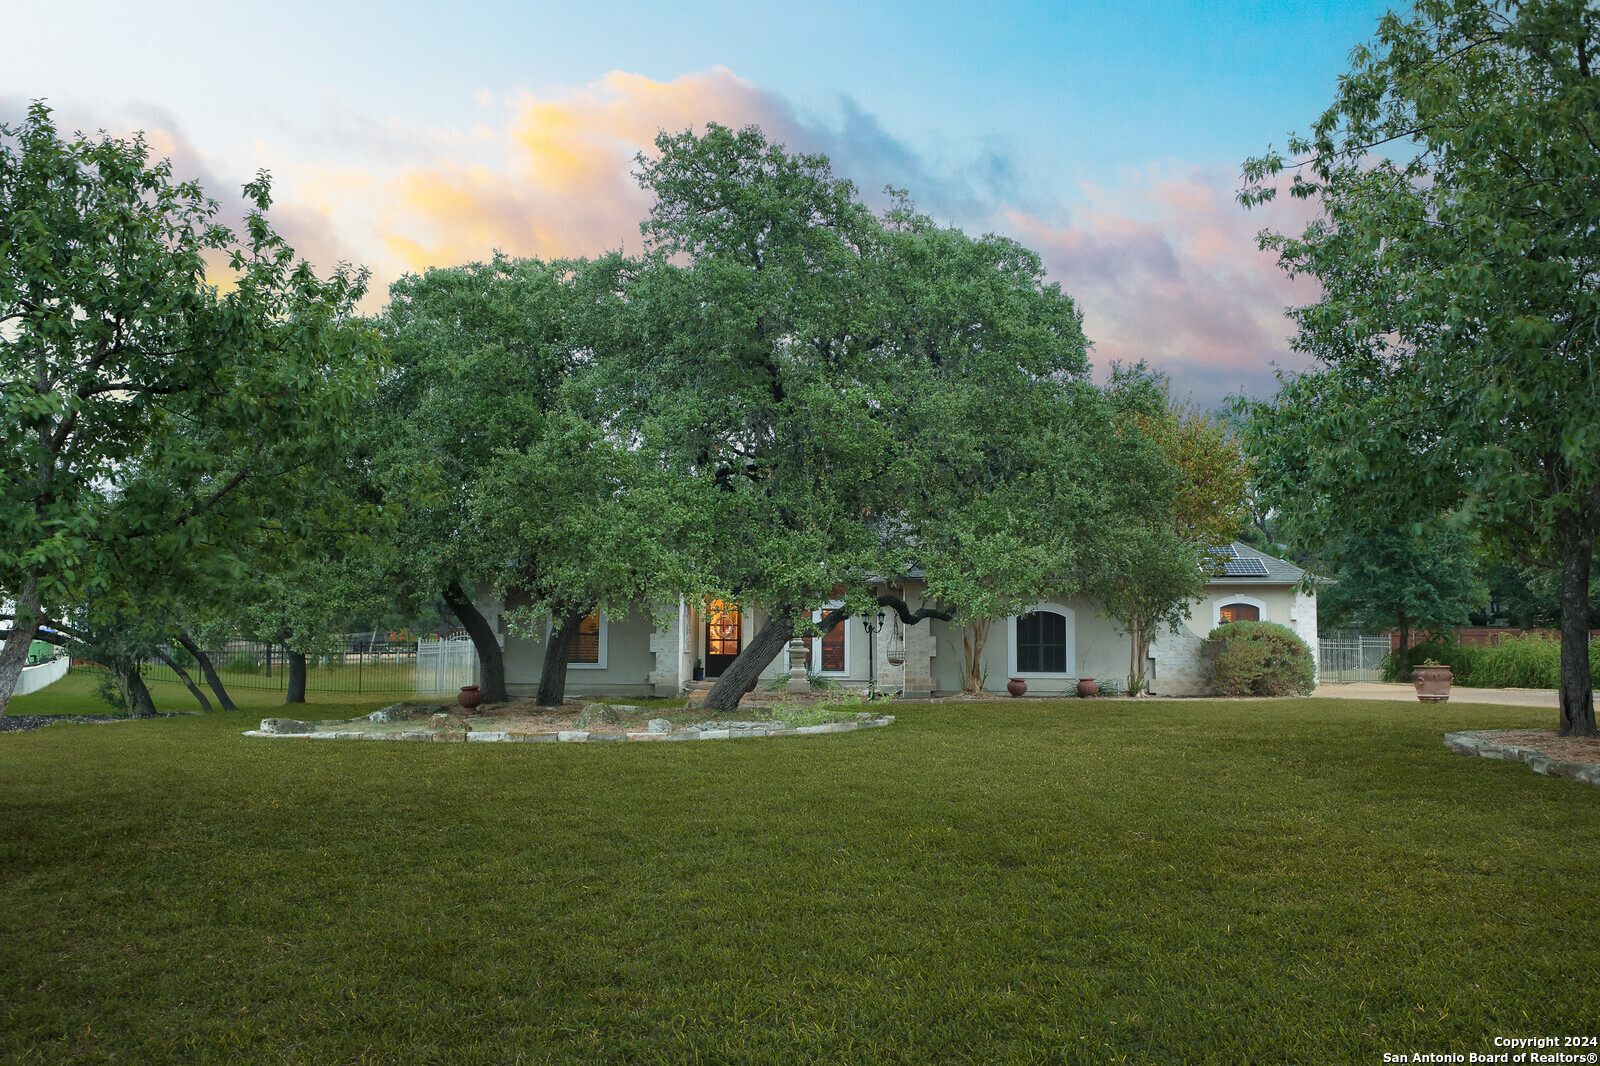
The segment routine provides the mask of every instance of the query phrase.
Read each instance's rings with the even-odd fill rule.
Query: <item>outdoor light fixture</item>
[[[886,616],[884,611],[880,609],[875,616],[867,615],[861,616],[861,622],[868,635],[869,667],[869,698],[875,698],[877,694],[876,689],[876,653],[875,638],[877,633],[882,630],[885,624]]]

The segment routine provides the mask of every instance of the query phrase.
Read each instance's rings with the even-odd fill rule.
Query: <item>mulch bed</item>
[[[1473,735],[1491,739],[1498,744],[1533,750],[1553,761],[1569,763],[1600,764],[1600,738],[1559,737],[1554,731],[1541,729],[1526,729],[1522,730],[1493,730],[1477,732]]]

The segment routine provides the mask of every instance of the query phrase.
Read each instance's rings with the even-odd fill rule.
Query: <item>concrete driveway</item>
[[[1453,686],[1450,695],[1450,702],[1555,708],[1559,707],[1557,692],[1552,690],[1508,689],[1485,689]],[[1359,699],[1387,699],[1417,702],[1414,685],[1406,684],[1391,684],[1368,682],[1354,682],[1342,684],[1323,684],[1316,687],[1312,694],[1312,698]]]

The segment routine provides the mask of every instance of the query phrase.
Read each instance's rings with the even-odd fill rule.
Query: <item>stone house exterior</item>
[[[673,606],[596,614],[571,649],[567,685],[568,695],[615,699],[679,696],[693,679],[697,663],[713,679],[768,619],[761,607],[692,603],[683,598]],[[1316,592],[1302,591],[1303,570],[1236,542],[1224,570],[1209,583],[1178,633],[1160,632],[1152,642],[1147,672],[1152,695],[1206,695],[1208,668],[1203,656],[1203,637],[1224,620],[1252,619],[1279,623],[1295,631],[1315,652],[1317,636]],[[983,657],[986,692],[1004,693],[1009,678],[1023,677],[1031,695],[1071,694],[1079,678],[1126,679],[1130,641],[1092,600],[1076,597],[1045,601],[991,625]],[[853,616],[826,638],[813,637],[793,649],[816,671],[849,687],[865,687],[873,677],[881,688],[914,698],[952,694],[960,690],[961,625],[933,619],[908,627],[887,611],[880,632],[868,632],[868,619]],[[544,657],[544,642],[509,634],[498,616],[519,605],[480,594],[478,607],[501,633],[508,688],[514,696],[535,694]],[[791,676],[790,653],[781,653],[762,670],[761,687]],[[924,582],[914,575],[895,585],[895,592],[916,609]]]

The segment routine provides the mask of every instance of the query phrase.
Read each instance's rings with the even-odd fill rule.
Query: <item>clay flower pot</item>
[[[1025,680],[1021,678],[1011,678],[1006,687],[1009,694],[1013,697],[1020,697],[1027,691],[1027,685]]]
[[[1097,695],[1098,691],[1098,685],[1096,679],[1091,677],[1077,679],[1076,691],[1079,697],[1092,697]]]
[[[458,703],[462,709],[460,714],[467,715],[474,714],[479,706],[483,701],[483,695],[479,686],[475,685],[461,687],[458,697]]]
[[[1422,665],[1412,669],[1413,682],[1420,702],[1447,702],[1454,678],[1450,667],[1442,665]]]

